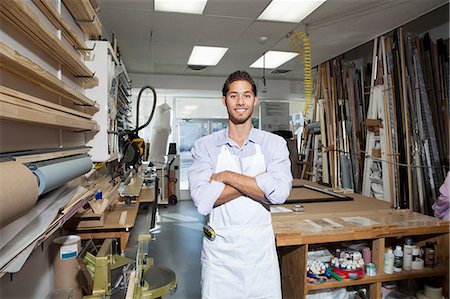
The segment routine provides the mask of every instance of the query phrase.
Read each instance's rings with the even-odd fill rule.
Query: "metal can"
[[[370,263],[366,265],[366,275],[370,277],[376,276],[376,265],[372,263]]]

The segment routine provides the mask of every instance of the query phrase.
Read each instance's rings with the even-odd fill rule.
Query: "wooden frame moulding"
[[[28,163],[37,162],[47,160],[66,157],[69,156],[80,154],[88,154],[88,153],[90,149],[89,147],[85,147],[85,148],[74,149],[58,151],[54,152],[46,153],[33,154],[29,155],[19,156],[12,155],[17,163],[18,162],[25,164],[26,163]]]
[[[0,119],[3,119],[27,123],[31,123],[40,125],[68,129],[76,129],[82,131],[88,130],[89,131],[98,131],[98,125],[95,121],[76,116],[71,114],[30,102],[21,98],[14,97],[6,94],[0,94]]]
[[[72,15],[75,21],[83,32],[91,36],[100,36],[102,32],[102,25],[92,4],[90,0],[63,0],[63,2],[66,7]]]
[[[47,18],[57,29],[61,30],[62,35],[65,37],[74,48],[75,50],[80,51],[83,55],[87,55],[88,51],[84,43],[76,34],[72,29],[69,24],[68,24],[50,1],[46,0],[31,0]]]
[[[88,108],[86,112],[92,115],[99,110],[99,104],[75,90],[69,87],[62,81],[51,74],[29,59],[23,56],[19,53],[0,42],[0,67],[9,71],[48,90],[49,90],[77,104],[85,106]]]
[[[58,38],[45,26],[43,24],[36,15],[28,6],[25,2],[18,0],[2,0],[0,3],[1,10],[0,15],[27,36],[37,45],[46,52],[54,59],[65,66],[75,77],[80,79],[88,87],[93,87],[98,85],[98,80],[87,66],[78,58],[79,54],[75,52],[75,50],[66,48]]]
[[[82,112],[60,105],[29,95],[0,85],[0,95],[6,95],[17,98],[22,99],[31,103],[38,104],[48,108],[54,109],[63,112],[68,113],[73,115],[91,120],[92,116],[86,113]]]

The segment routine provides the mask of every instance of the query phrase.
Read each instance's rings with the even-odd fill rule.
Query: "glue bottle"
[[[387,251],[384,256],[384,272],[387,274],[393,274],[394,270],[394,256],[393,252],[391,248],[388,248]]]
[[[407,270],[411,270],[412,266],[413,256],[413,241],[411,238],[407,238],[405,241],[405,243],[403,249],[403,269]]]
[[[403,257],[403,252],[401,246],[397,245],[396,248],[393,253],[394,255],[394,271],[396,272],[400,272],[402,271]]]

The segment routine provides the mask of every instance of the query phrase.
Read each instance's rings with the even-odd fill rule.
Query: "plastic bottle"
[[[393,252],[391,248],[388,248],[387,251],[384,256],[384,273],[389,274],[393,274],[394,270],[394,256]]]
[[[401,246],[397,245],[396,248],[393,253],[394,255],[394,271],[396,272],[400,272],[402,271],[403,257],[403,252]]]
[[[403,269],[407,270],[411,270],[412,266],[413,254],[413,241],[411,238],[407,238],[405,241],[405,243],[403,249]]]
[[[425,253],[425,266],[427,267],[434,268],[435,266],[435,254],[434,243],[430,242],[426,242]]]

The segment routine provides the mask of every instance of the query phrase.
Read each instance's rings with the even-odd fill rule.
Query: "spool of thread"
[[[411,266],[412,266],[412,270],[422,270],[424,267],[424,260],[420,258],[416,258],[416,259],[412,261]]]
[[[364,247],[362,250],[363,258],[365,266],[366,265],[370,264],[372,262],[371,255],[371,249],[368,247]]]
[[[54,260],[54,289],[72,289],[73,291],[72,295],[74,299],[82,299],[82,289],[81,274],[78,262],[76,258],[81,250],[81,238],[76,235],[69,235],[56,238],[53,241],[55,251]]]

